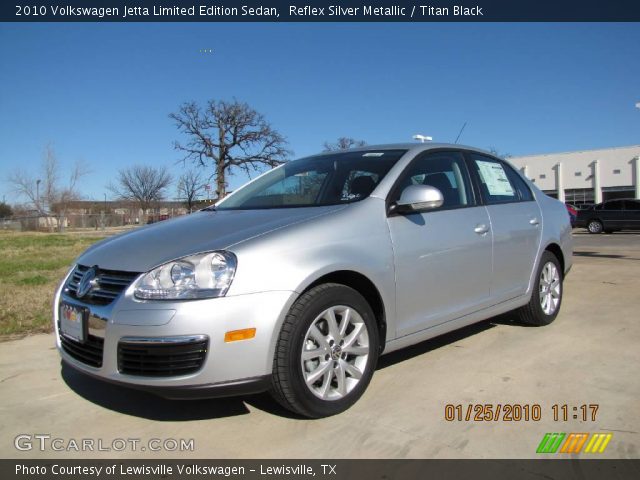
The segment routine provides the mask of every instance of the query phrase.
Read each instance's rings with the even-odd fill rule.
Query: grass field
[[[0,340],[31,333],[51,331],[51,313],[53,296],[56,288],[77,256],[90,245],[101,239],[101,237],[72,234],[59,234],[0,232]]]

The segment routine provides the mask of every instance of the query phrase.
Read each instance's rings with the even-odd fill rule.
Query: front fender
[[[227,296],[275,290],[302,292],[323,276],[339,271],[353,271],[366,277],[376,286],[384,304],[389,335],[395,334],[395,272],[392,246],[384,214],[384,200],[371,198],[330,215],[274,232],[257,239],[243,243],[232,249],[238,259],[238,269]]]

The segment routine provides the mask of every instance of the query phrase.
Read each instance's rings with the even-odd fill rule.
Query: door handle
[[[487,225],[483,224],[479,224],[474,228],[474,232],[481,235],[485,234],[489,231],[489,227]]]
[[[539,225],[539,221],[538,218],[534,217],[529,220],[529,223],[534,226],[535,226]]]

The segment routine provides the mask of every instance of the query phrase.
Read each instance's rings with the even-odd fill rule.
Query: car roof
[[[488,151],[475,147],[465,145],[446,143],[441,143],[427,142],[425,143],[408,142],[404,143],[376,144],[328,152],[323,152],[316,155],[326,155],[332,153],[355,152],[361,151],[384,150],[407,150],[407,152],[418,153],[418,152],[436,149],[449,149],[468,150],[499,158],[500,157]]]

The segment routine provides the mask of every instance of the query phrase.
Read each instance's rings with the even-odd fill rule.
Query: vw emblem
[[[88,293],[98,284],[97,273],[97,267],[92,267],[84,273],[78,285],[76,296],[79,298],[83,297]]]

